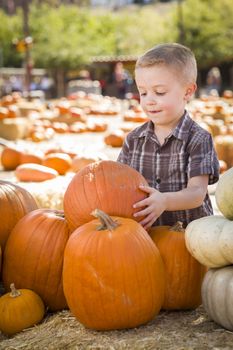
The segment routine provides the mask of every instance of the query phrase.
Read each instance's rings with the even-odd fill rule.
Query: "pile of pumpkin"
[[[75,173],[81,169],[84,166],[90,163],[103,159],[107,159],[107,156],[99,152],[92,152],[92,154],[86,154],[62,147],[52,148],[50,147],[43,151],[41,150],[26,149],[25,147],[8,143],[4,145],[4,147],[0,155],[0,163],[4,171],[14,171],[14,174],[17,180],[23,182],[40,182],[53,179],[60,175],[66,175],[67,172],[71,172]]]
[[[191,222],[186,229],[185,236],[186,246],[189,251],[199,262],[207,267],[208,271],[205,276],[202,286],[202,298],[204,307],[211,319],[227,329],[233,330],[233,240],[233,166],[221,176],[216,188],[215,195],[217,205],[223,215],[215,215],[198,219]]]
[[[199,123],[202,127],[212,134],[216,151],[218,155],[220,162],[220,167],[225,170],[233,166],[233,98],[228,98],[210,97],[203,100],[203,99],[194,100],[189,107],[194,120]]]
[[[37,143],[50,140],[57,134],[68,134],[66,133],[79,134],[85,132],[106,132],[103,137],[103,141],[106,145],[114,147],[121,147],[127,132],[135,127],[134,123],[141,123],[147,120],[145,115],[137,102],[132,103],[131,109],[127,109],[127,106],[123,106],[122,102],[115,98],[100,95],[88,94],[80,91],[71,98],[62,98],[57,100],[51,101],[47,104],[43,103],[29,102],[24,99],[18,94],[7,95],[0,99],[0,136],[8,140],[26,139]],[[109,119],[103,117],[122,116],[122,125],[118,129],[108,130],[109,126]],[[127,110],[121,114],[123,108]]]
[[[194,309],[201,304],[201,286],[207,268],[196,260],[188,251],[185,245],[185,234],[180,222],[173,227],[164,226],[151,229],[149,233],[134,219],[134,203],[145,198],[145,193],[139,190],[139,184],[147,185],[146,180],[135,170],[123,164],[103,160],[86,166],[74,175],[64,195],[64,211],[49,209],[37,209],[35,202],[31,195],[20,187],[7,182],[0,181],[0,202],[2,218],[0,233],[0,240],[3,253],[2,268],[2,279],[6,294],[0,298],[0,330],[6,334],[13,334],[42,320],[44,316],[45,307],[54,312],[68,307],[78,320],[86,327],[98,330],[107,330],[137,327],[150,321],[162,310]]]

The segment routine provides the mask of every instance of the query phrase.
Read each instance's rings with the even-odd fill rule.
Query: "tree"
[[[208,67],[211,65],[216,65],[224,62],[228,62],[232,60],[233,55],[232,51],[233,47],[233,24],[232,20],[233,16],[232,0],[187,0],[183,2],[183,15],[184,43],[192,49],[195,53],[200,67]],[[174,18],[176,22],[178,22],[177,13],[174,12]],[[178,33],[176,35],[178,39]]]
[[[19,15],[15,15],[10,17],[6,15],[3,11],[0,10],[0,46],[2,57],[1,62],[3,66],[7,66],[20,67],[22,60],[22,54],[18,53],[13,45],[14,39],[18,39],[23,37],[22,28],[22,23],[21,19]]]

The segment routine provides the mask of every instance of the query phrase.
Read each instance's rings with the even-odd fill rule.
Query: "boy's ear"
[[[186,101],[189,101],[192,96],[195,92],[197,88],[197,85],[194,83],[189,84],[186,88],[185,97],[184,97]]]

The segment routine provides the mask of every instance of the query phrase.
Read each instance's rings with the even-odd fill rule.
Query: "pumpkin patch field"
[[[139,184],[147,182],[142,175],[127,166],[115,162],[126,133],[146,120],[136,101],[121,102],[116,99],[99,96],[89,96],[80,93],[74,98],[52,101],[46,106],[25,101],[17,95],[2,99],[0,109],[0,276],[0,349],[51,350],[69,349],[78,350],[180,350],[233,349],[233,257],[233,213],[233,176],[232,143],[227,138],[233,138],[233,98],[207,101],[203,100],[194,100],[190,106],[193,117],[216,137],[217,150],[221,160],[221,177],[219,183],[208,187],[214,210],[214,216],[193,221],[185,230],[180,223],[145,230],[133,217],[132,204],[146,195],[138,189]]]

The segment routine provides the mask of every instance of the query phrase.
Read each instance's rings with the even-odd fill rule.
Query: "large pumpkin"
[[[164,296],[164,266],[158,250],[143,227],[132,219],[117,217],[111,217],[98,210],[94,212],[101,220],[93,220],[76,229],[69,238],[64,255],[63,279],[65,296],[72,312],[82,324],[89,328],[101,330],[132,328],[150,321],[159,311],[162,305]]]
[[[174,227],[168,226],[162,226],[152,227],[149,232],[150,236],[157,246],[164,262],[166,275],[165,297],[162,308],[167,310],[176,309],[193,309],[197,307],[201,304],[201,286],[206,269],[206,268],[193,258],[186,248],[185,244],[184,231],[182,224],[178,222]]]
[[[12,335],[23,330],[24,329],[33,326],[42,320],[45,312],[45,308],[43,302],[39,296],[34,292],[28,289],[24,289],[16,290],[14,284],[11,284],[11,292],[4,295],[0,298],[0,331],[8,335]]]
[[[201,263],[209,267],[220,267],[228,265],[233,264],[233,221],[231,221],[222,216],[216,216],[209,216],[194,220],[186,226],[185,239],[187,248],[192,255]]]
[[[228,170],[222,174],[217,185],[215,193],[216,202],[219,209],[224,216],[230,220],[233,220],[233,167]]]
[[[104,160],[88,165],[79,171],[72,179],[64,195],[64,211],[68,222],[72,230],[83,224],[92,220],[91,212],[97,207],[110,215],[133,218],[133,214],[138,210],[133,209],[133,204],[145,198],[146,194],[138,188],[140,184],[148,185],[144,177],[134,169],[124,164],[108,160]]]
[[[63,259],[64,249],[69,236],[69,231],[62,211],[49,209],[38,209],[24,216],[16,225],[11,233],[6,246],[4,256],[2,273],[4,285],[8,291],[12,280],[18,288],[23,288],[30,289],[37,293],[51,310],[58,310],[66,307],[66,301],[63,293],[62,276]]]
[[[210,269],[205,276],[202,286],[202,295],[203,305],[209,317],[217,323],[229,330],[233,331],[233,266],[222,267],[224,268],[214,269]]]
[[[0,180],[0,211],[1,215],[0,234],[0,244],[3,251],[5,246],[6,242],[11,231],[15,225],[23,216],[29,212],[38,208],[37,204],[31,194],[25,189],[19,186],[12,183],[6,181]]]

